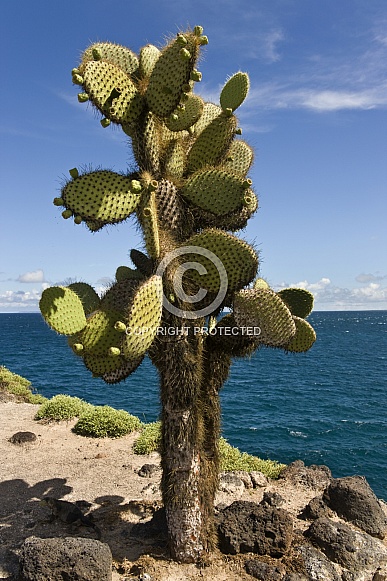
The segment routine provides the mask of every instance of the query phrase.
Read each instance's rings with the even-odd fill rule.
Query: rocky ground
[[[91,439],[76,435],[71,430],[73,422],[39,423],[33,419],[38,406],[10,401],[0,402],[1,423],[0,432],[0,579],[17,580],[20,556],[27,558],[39,539],[59,539],[62,547],[76,538],[99,550],[96,528],[67,524],[57,519],[50,521],[50,510],[39,502],[42,498],[50,496],[76,503],[85,514],[90,514],[101,533],[100,542],[110,548],[113,560],[112,581],[135,579],[158,581],[202,580],[229,581],[260,579],[266,581],[387,581],[386,504],[377,500],[363,478],[332,479],[327,467],[305,467],[301,461],[291,464],[277,481],[269,481],[259,473],[231,473],[222,476],[216,503],[219,528],[220,550],[199,566],[177,564],[168,559],[159,485],[160,474],[158,453],[140,457],[132,453],[136,433],[117,439]],[[21,431],[36,434],[31,442],[13,435]]]

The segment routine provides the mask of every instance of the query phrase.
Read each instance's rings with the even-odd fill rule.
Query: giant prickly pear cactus
[[[235,111],[243,102],[249,90],[249,79],[246,73],[238,72],[227,81],[220,94],[220,104],[206,103],[193,92],[202,74],[195,68],[201,49],[208,41],[199,25],[192,30],[180,33],[161,50],[148,43],[137,55],[127,48],[111,43],[94,43],[83,53],[80,64],[72,72],[73,83],[81,87],[79,103],[89,102],[102,114],[101,125],[117,124],[130,139],[138,170],[128,174],[102,169],[80,173],[75,167],[54,204],[62,209],[62,217],[86,226],[92,233],[135,216],[143,234],[146,252],[131,250],[132,266],[118,265],[115,283],[100,297],[86,282],[48,288],[43,292],[39,307],[46,321],[57,332],[68,336],[69,345],[93,375],[110,384],[119,383],[135,371],[147,353],[159,372],[161,385],[162,421],[162,487],[172,557],[183,562],[195,561],[216,545],[213,504],[219,470],[218,445],[220,426],[219,390],[227,378],[232,358],[249,355],[262,345],[298,352],[308,351],[315,339],[315,333],[306,319],[312,308],[313,298],[306,290],[290,288],[275,293],[264,280],[257,278],[258,257],[254,247],[235,235],[257,210],[258,202],[248,175],[253,159],[253,149],[241,138]],[[219,317],[226,306],[231,313]]]

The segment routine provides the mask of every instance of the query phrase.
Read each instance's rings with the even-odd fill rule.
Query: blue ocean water
[[[363,474],[377,495],[387,500],[387,311],[342,312],[314,312],[309,319],[317,333],[318,339],[309,353],[294,355],[262,347],[248,360],[235,360],[228,380],[221,393],[223,434],[232,445],[253,454],[287,463],[300,458],[307,464],[327,464],[335,477]],[[134,375],[121,384],[109,386],[99,379],[94,379],[68,347],[66,338],[50,330],[38,313],[28,314],[0,314],[0,364],[29,379],[38,392],[49,397],[61,393],[77,396],[95,404],[106,404],[126,410],[147,422],[156,420],[159,413],[157,372],[147,358]]]

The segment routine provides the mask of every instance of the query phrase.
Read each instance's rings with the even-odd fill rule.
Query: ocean
[[[315,312],[309,318],[317,333],[317,340],[310,352],[303,354],[286,354],[276,349],[261,348],[249,359],[236,359],[232,365],[230,377],[221,392],[223,436],[234,446],[252,454],[286,463],[301,459],[307,464],[326,464],[335,478],[357,474],[365,476],[378,497],[387,499],[387,311],[348,311],[344,312]],[[94,404],[106,404],[129,412],[148,422],[158,419],[159,409],[157,372],[147,358],[139,369],[122,384],[108,386],[101,379],[94,379],[67,345],[66,337],[58,335],[47,326],[39,313],[25,314],[0,314],[0,364],[29,379],[36,390],[47,398],[62,393],[80,397]]]

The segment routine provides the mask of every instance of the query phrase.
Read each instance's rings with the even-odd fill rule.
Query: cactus
[[[130,250],[132,265],[118,265],[114,281],[101,296],[84,281],[45,289],[39,302],[42,315],[52,329],[68,337],[69,346],[90,372],[108,384],[120,383],[136,371],[147,353],[158,370],[161,384],[162,456],[162,488],[172,557],[182,562],[194,562],[216,546],[213,504],[218,481],[220,420],[219,390],[228,377],[233,357],[248,357],[263,345],[294,353],[305,352],[314,344],[316,334],[306,319],[313,307],[313,296],[304,289],[284,289],[276,293],[263,278],[256,278],[259,264],[258,254],[252,245],[235,235],[259,207],[248,173],[255,157],[250,145],[236,136],[241,135],[236,114],[250,90],[248,73],[236,72],[221,89],[219,104],[205,102],[193,91],[203,75],[196,68],[200,53],[208,41],[200,25],[171,39],[162,50],[149,43],[136,54],[129,48],[107,42],[94,43],[83,52],[79,65],[71,71],[73,83],[80,88],[78,102],[91,104],[101,116],[101,126],[118,125],[130,140],[137,167],[129,175],[105,169],[81,172],[72,167],[69,179],[53,202],[64,217],[95,232],[134,217],[143,235],[145,251]],[[226,306],[231,312],[218,319]]]

